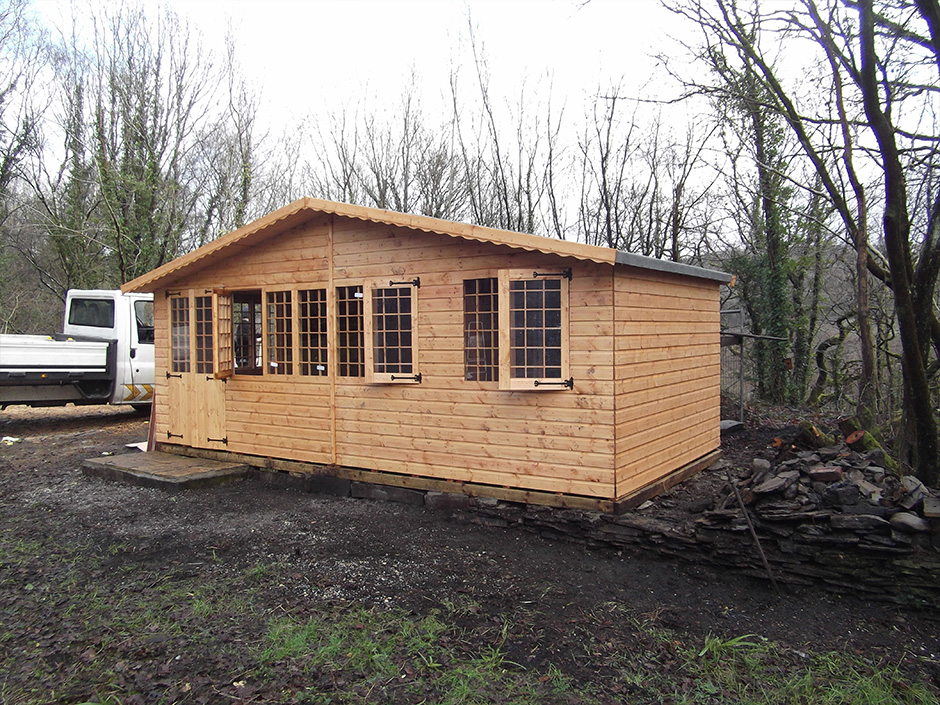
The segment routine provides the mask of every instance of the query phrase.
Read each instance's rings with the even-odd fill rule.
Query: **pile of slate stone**
[[[755,458],[750,468],[739,469],[736,474],[738,493],[762,530],[777,536],[795,536],[809,542],[851,546],[859,545],[874,550],[902,549],[909,547],[930,548],[933,534],[929,520],[936,499],[920,481],[912,476],[899,477],[886,470],[884,452],[879,449],[863,454],[851,450],[845,444],[812,450],[790,450],[774,464],[764,458]],[[736,519],[742,516],[737,497],[731,492],[714,510],[705,514],[712,519]]]

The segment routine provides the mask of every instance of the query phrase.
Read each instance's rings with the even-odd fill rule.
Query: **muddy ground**
[[[940,689],[940,625],[932,615],[812,589],[791,589],[779,600],[765,583],[721,574],[684,563],[607,552],[552,542],[519,530],[481,526],[442,512],[398,504],[320,496],[248,482],[175,494],[88,478],[79,471],[84,458],[125,451],[125,444],[146,439],[147,419],[127,410],[104,408],[31,409],[11,408],[0,413],[0,436],[21,439],[0,447],[0,527],[3,542],[32,541],[54,550],[62,543],[85,547],[99,558],[87,578],[118,594],[129,570],[141,565],[152,575],[195,577],[206,584],[241,575],[259,565],[288,566],[267,599],[285,613],[318,603],[344,601],[361,605],[394,605],[419,615],[446,601],[473,600],[476,618],[512,614],[524,607],[532,617],[526,637],[505,645],[513,661],[528,667],[550,662],[574,678],[604,678],[571,634],[574,628],[592,630],[611,643],[629,643],[633,627],[597,617],[615,603],[693,642],[711,634],[729,638],[751,633],[766,637],[797,653],[807,650],[849,650],[871,659],[905,664],[914,679]],[[59,612],[62,600],[33,601],[21,610],[23,591],[55,580],[54,570],[26,565],[0,565],[0,646],[0,662],[13,663],[11,655],[22,640],[48,643],[48,663],[62,664],[49,687],[68,703],[87,695],[69,664],[87,652],[86,634],[56,635],[69,624]],[[192,648],[183,661],[164,668],[180,668],[221,684],[234,677],[216,655]],[[735,436],[727,448],[732,458],[745,458],[763,448],[776,431],[764,429]],[[721,483],[706,473],[666,499],[672,506],[715,490]],[[28,667],[6,675],[9,689],[30,678]],[[153,659],[152,649],[125,658]]]

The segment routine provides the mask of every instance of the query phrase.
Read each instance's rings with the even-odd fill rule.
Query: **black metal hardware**
[[[207,438],[208,443],[209,442],[214,442],[221,443],[227,446],[228,440],[227,442],[227,437],[222,437],[224,438]]]
[[[416,278],[410,281],[389,281],[389,286],[402,285],[408,284],[420,289],[420,277],[416,277]]]
[[[205,289],[204,292],[206,294],[212,294],[213,292],[213,290],[211,289]]]
[[[533,278],[544,277],[559,277],[564,278],[568,280],[572,280],[572,268],[567,268],[560,272],[546,272],[548,273],[533,272]]]
[[[219,380],[226,384],[227,384],[227,377],[216,377],[213,375],[207,375],[205,380],[210,381]]]
[[[573,389],[573,377],[571,377],[566,380],[558,381],[546,381],[534,380],[534,386],[539,387],[537,386],[559,385],[564,387],[568,389]]]
[[[182,292],[180,291],[172,292],[168,290],[165,291],[165,296],[166,298],[170,298],[172,296],[178,296],[182,294]]]
[[[182,374],[172,374],[167,371],[166,374],[166,379],[170,379],[172,377],[178,378],[182,379]]]
[[[418,383],[422,383],[422,375],[423,374],[419,373],[414,375],[403,375],[399,376],[395,375],[391,375],[390,379],[393,381],[398,380],[412,380]]]
[[[167,439],[174,438],[174,437],[178,438],[183,439],[183,435],[181,434],[173,434],[168,431],[167,432]]]

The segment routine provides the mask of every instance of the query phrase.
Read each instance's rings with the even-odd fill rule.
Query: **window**
[[[288,375],[293,374],[293,327],[291,299],[291,291],[267,292],[267,327],[268,337],[267,341],[268,361],[267,374]]]
[[[410,289],[396,288],[374,289],[372,298],[374,371],[378,373],[399,374],[408,374],[413,372],[412,347],[412,314]]]
[[[190,320],[189,297],[173,297],[170,299],[171,305],[171,353],[172,371],[175,373],[190,372]]]
[[[366,319],[366,368],[369,380],[374,383],[421,383],[421,376],[417,369],[417,351],[413,328],[416,315],[416,301],[415,292],[420,285],[420,281],[397,282],[385,279],[375,283],[365,291],[365,309],[371,313]]]
[[[232,376],[234,369],[233,314],[233,297],[231,293],[219,291],[213,294],[216,314],[215,318],[216,332],[215,350],[216,354],[216,365],[214,375],[216,379],[224,379]]]
[[[301,375],[323,376],[327,375],[328,344],[327,337],[327,312],[326,289],[314,289],[298,291],[300,351],[299,367]]]
[[[500,271],[500,387],[506,389],[549,389],[572,388],[573,381],[568,375],[568,282],[571,271],[557,272],[509,271]]]
[[[262,368],[262,314],[261,291],[239,291],[232,294],[232,303],[234,367],[234,374],[261,374]]]
[[[139,300],[134,302],[134,307],[137,330],[137,339],[139,343],[154,343],[154,324],[153,301]]]
[[[363,306],[364,294],[361,286],[348,286],[336,288],[337,375],[345,377],[363,377],[365,373]]]
[[[498,354],[498,280],[494,278],[464,280],[464,326],[465,380],[494,381],[499,379]]]
[[[200,373],[213,373],[213,350],[214,346],[213,333],[212,296],[198,296],[194,298],[195,312],[195,372]]]
[[[112,329],[114,325],[114,301],[110,299],[106,300],[81,298],[71,299],[68,321],[70,325],[95,327]]]

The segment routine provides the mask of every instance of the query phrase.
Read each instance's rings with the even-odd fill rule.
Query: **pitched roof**
[[[329,214],[459,238],[491,243],[504,246],[606,264],[628,266],[726,282],[732,280],[730,275],[713,270],[621,252],[613,249],[455,222],[445,220],[311,198],[302,198],[122,285],[123,292],[153,291],[172,282],[186,274],[210,266],[217,260],[228,257],[288,230],[317,214]]]

